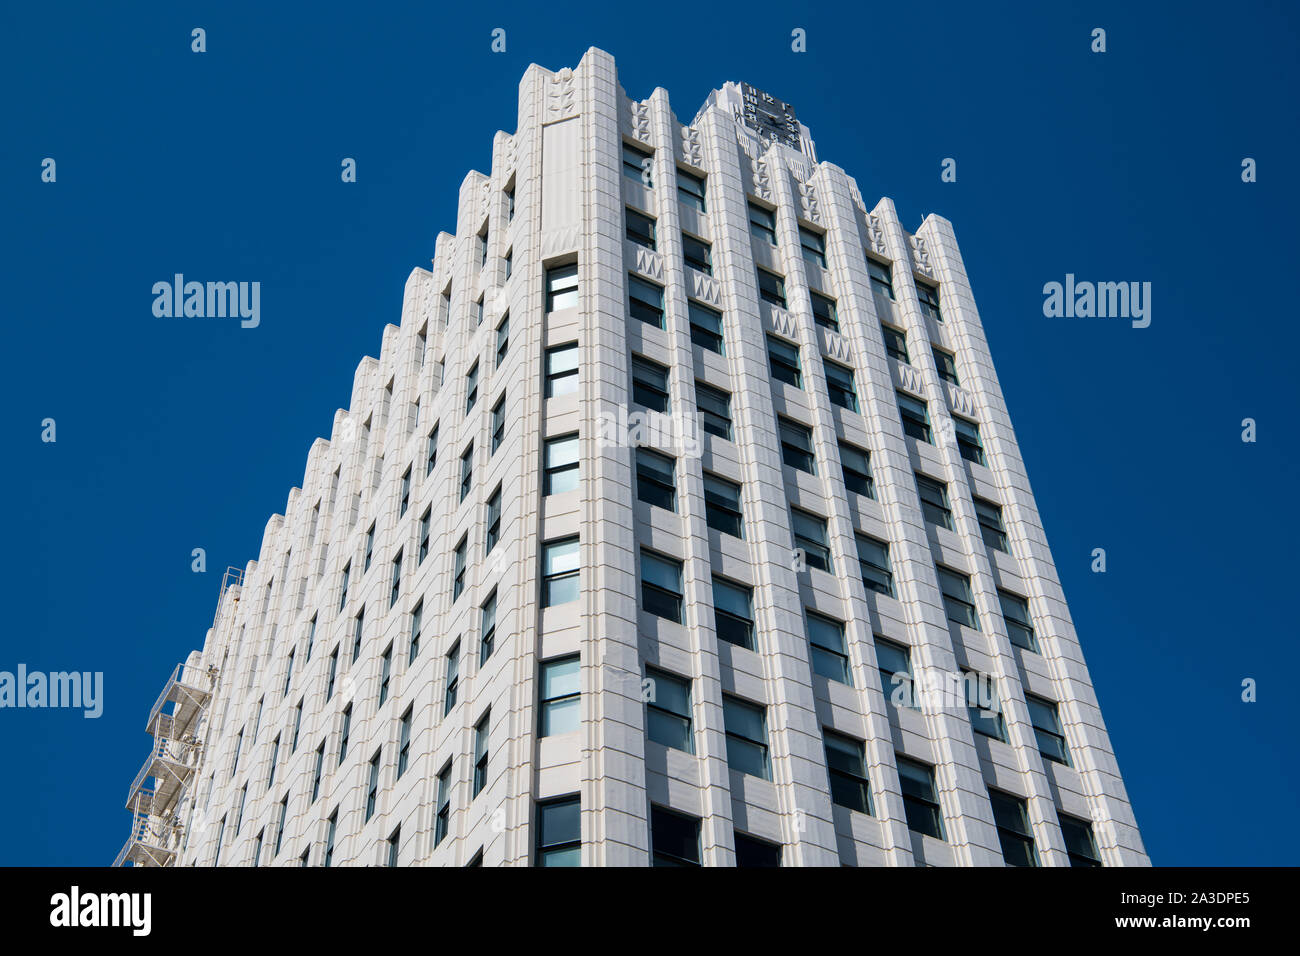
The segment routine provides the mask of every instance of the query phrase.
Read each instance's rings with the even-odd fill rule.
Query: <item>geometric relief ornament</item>
[[[879,218],[873,214],[869,214],[867,218],[867,227],[870,246],[872,251],[882,255],[886,254],[885,238]]]
[[[699,129],[690,127],[682,127],[682,144],[683,158],[686,163],[702,169],[702,143]]]
[[[772,182],[770,176],[768,164],[762,159],[755,158],[750,161],[753,173],[754,192],[757,197],[764,200],[771,201],[772,195]]]
[[[911,236],[910,243],[912,248],[915,270],[928,277],[933,277],[933,270],[925,238],[917,236]]]
[[[632,101],[630,105],[632,133],[636,139],[648,143],[650,139],[650,122],[649,107],[646,102]]]
[[[546,122],[552,122],[567,118],[577,114],[577,101],[575,80],[573,70],[567,67],[550,77],[547,84],[546,107]]]
[[[816,186],[810,182],[800,182],[798,188],[802,215],[804,219],[815,224],[821,224],[821,216]]]

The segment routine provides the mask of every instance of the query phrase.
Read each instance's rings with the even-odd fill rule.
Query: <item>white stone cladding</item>
[[[349,409],[336,411],[330,438],[311,445],[301,490],[295,487],[186,670],[217,669],[201,762],[181,804],[181,865],[250,865],[261,834],[259,865],[321,865],[335,816],[332,865],[384,865],[396,829],[400,865],[531,865],[537,800],[579,794],[583,865],[645,865],[651,861],[651,804],[699,818],[701,863],[734,866],[736,831],[781,845],[783,865],[1002,865],[989,787],[1024,798],[1040,865],[1069,865],[1057,812],[1089,821],[1105,865],[1148,864],[1084,662],[950,224],[932,214],[909,236],[887,198],[867,210],[856,183],[839,167],[782,146],[763,147],[724,109],[711,105],[683,127],[661,88],[639,103],[623,94],[611,55],[591,48],[574,71],[529,67],[520,85],[517,132],[496,134],[490,176],[471,171],[461,186],[456,235],[439,234],[432,266],[410,274],[399,325],[385,328],[380,355],[358,364]],[[671,409],[694,415],[697,380],[730,392],[734,442],[707,435],[697,456],[676,452],[675,512],[637,500],[633,448],[602,439],[601,424],[631,407],[631,354],[669,366]],[[970,669],[992,676],[1005,712],[1007,743],[974,733],[964,706],[899,707],[885,700],[875,636],[910,647],[913,671]],[[691,680],[694,755],[647,740],[641,678],[648,664]],[[580,654],[581,730],[540,738],[537,732],[540,661]],[[765,705],[772,780],[728,769],[723,693]],[[833,804],[822,735],[827,728],[864,742],[871,814]],[[683,562],[684,624],[643,611],[638,566],[642,546]],[[908,829],[896,754],[933,765],[945,839]],[[720,641],[714,625],[713,574],[751,586],[757,651]],[[581,596],[574,602],[541,608],[541,543],[579,535]],[[844,621],[851,686],[813,674],[805,610]],[[545,497],[540,489],[545,438],[580,434],[579,489]],[[826,518],[833,573],[793,563],[790,505]],[[705,518],[705,472],[743,484],[743,539],[710,529]],[[1057,701],[1071,766],[1042,758],[1024,693]],[[896,598],[867,589],[860,576],[855,531],[888,542]],[[545,398],[544,349],[577,340],[580,387],[576,394]],[[935,564],[969,574],[979,630],[948,621]],[[816,476],[783,465],[776,415],[792,417],[812,429]],[[1027,598],[1040,654],[1012,645],[999,604],[999,587]],[[664,330],[628,315],[629,272],[664,286]],[[955,531],[924,521],[913,474],[918,471],[947,483]],[[688,297],[723,312],[724,355],[692,345]],[[545,269],[578,262],[579,307],[546,313]],[[840,440],[868,450],[875,498],[849,492],[841,477]],[[799,345],[802,388],[772,379],[765,337],[770,332]],[[895,390],[926,400],[936,445],[904,436]],[[860,414],[830,402],[821,355],[852,368]],[[1000,503],[1010,554],[985,546],[971,496]],[[965,460],[952,437],[949,409],[978,423],[987,466]],[[894,315],[882,317],[868,277],[868,252],[893,265]],[[622,175],[622,143],[653,150],[652,189]],[[487,786],[472,797],[476,724],[490,712]],[[683,265],[682,230],[712,243],[712,277]],[[777,247],[751,238],[747,201],[776,209]],[[656,219],[654,252],[625,239],[625,206]],[[707,178],[707,214],[679,202],[678,169]],[[496,646],[480,668],[480,606],[496,591]],[[760,299],[756,266],[784,275],[788,310]],[[799,224],[825,231],[826,269],[801,256]],[[448,835],[434,846],[440,772],[451,765]],[[889,357],[879,328],[884,318],[907,333],[910,364]],[[501,539],[485,558],[486,502],[501,487]],[[943,321],[926,317],[917,298],[915,275],[938,284]],[[839,332],[814,323],[809,290],[836,300]],[[448,652],[459,647],[458,703],[444,716]],[[955,354],[961,388],[941,379],[930,343]],[[469,544],[464,592],[453,601],[454,552],[463,535]],[[397,778],[400,719],[412,707],[410,764]],[[424,609],[419,655],[410,661],[411,614],[418,601]],[[374,816],[365,820],[373,755],[381,765]],[[472,442],[473,482],[461,501],[461,457]],[[493,452],[493,409],[504,399],[505,439]],[[497,367],[497,327],[509,311],[509,349]],[[467,372],[478,362],[478,400],[467,415]],[[337,762],[345,706],[351,706],[347,759]],[[387,700],[378,706],[384,652],[391,647]],[[438,425],[436,467],[426,476],[428,435]],[[351,661],[356,614],[365,606],[360,654]],[[317,747],[326,752],[318,799],[312,800]],[[428,557],[418,561],[424,512],[431,520]],[[391,606],[393,560],[403,557],[397,601]],[[404,473],[410,469],[409,508],[399,515]],[[338,653],[334,691],[327,699],[331,654]],[[375,526],[370,569],[363,570],[370,525]],[[487,223],[486,265],[477,238]]]

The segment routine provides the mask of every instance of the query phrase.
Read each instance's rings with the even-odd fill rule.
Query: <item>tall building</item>
[[[303,482],[267,525],[258,560],[228,574],[206,644],[172,675],[148,721],[157,743],[131,790],[132,834],[118,862],[173,865],[997,865],[1148,864],[1075,634],[950,224],[931,215],[910,235],[887,198],[868,208],[852,178],[817,155],[792,106],[743,84],[726,84],[684,125],[661,88],[640,102],[621,91],[612,57],[592,48],[575,71],[529,67],[520,87],[517,133],[496,133],[491,174],[470,173],[461,186],[456,235],[439,235],[432,265],[409,276],[400,325],[385,328],[380,356],[359,363],[349,409],[336,411],[330,437],[311,446]]]

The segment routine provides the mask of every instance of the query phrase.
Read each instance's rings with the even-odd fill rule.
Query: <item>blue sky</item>
[[[170,669],[205,638],[223,569],[255,557],[266,522],[301,479],[308,449],[349,398],[354,368],[398,317],[405,277],[430,260],[437,232],[453,229],[457,189],[468,168],[488,169],[492,133],[514,128],[517,84],[528,63],[572,67],[593,44],[615,55],[625,90],[638,99],[662,85],[685,121],[721,82],[744,79],[794,104],[824,158],[855,175],[868,205],[889,194],[908,229],[934,211],[954,222],[1040,509],[1146,845],[1156,864],[1280,864],[1297,862],[1296,687],[1295,565],[1296,323],[1288,298],[1296,255],[1296,8],[1290,3],[1046,4],[844,4],[844,11],[756,1],[741,10],[684,3],[675,18],[642,17],[642,5],[596,4],[555,17],[545,5],[315,4],[291,15],[259,4],[7,4],[0,13],[0,74],[5,92],[0,158],[5,373],[3,500],[12,503],[4,555],[0,669],[104,671],[105,714],[95,721],[70,711],[0,710],[4,864],[109,864],[127,834],[126,791],[148,749],[144,718]],[[176,274],[262,282],[262,325],[153,318],[151,286]],[[1042,285],[1065,277],[1152,282],[1152,325],[1042,316]],[[343,156],[358,159],[358,183],[339,183]],[[208,53],[190,53],[192,27],[207,29]],[[507,53],[489,52],[490,30],[507,29]],[[1094,547],[1107,549],[1108,573],[1089,573]],[[1092,28],[1107,29],[1107,53],[1089,52]],[[808,30],[808,53],[790,52],[793,28]],[[942,158],[957,159],[957,183],[940,182]],[[1259,182],[1241,182],[1241,160],[1257,159]],[[208,573],[190,572],[194,547],[207,549]],[[1258,442],[1241,442],[1242,418],[1258,420]],[[42,158],[57,160],[57,183],[40,182]],[[1239,698],[1246,677],[1260,682],[1256,704]],[[57,420],[57,443],[39,441],[45,417]]]

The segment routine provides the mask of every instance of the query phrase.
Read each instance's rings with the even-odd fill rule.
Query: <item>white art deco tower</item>
[[[640,102],[621,91],[612,56],[592,48],[573,71],[529,67],[520,86],[517,132],[496,134],[491,173],[471,172],[461,186],[456,235],[440,234],[431,267],[411,273],[400,319],[356,371],[350,406],[310,449],[302,485],[268,523],[257,560],[228,573],[212,630],[168,683],[148,720],[156,745],[129,794],[134,829],[117,862],[151,865],[1043,865],[1144,865],[1148,862],[1095,698],[950,224],[931,215],[910,235],[887,198],[868,207],[853,179],[817,155],[792,106],[742,84],[726,84],[684,125],[661,88]]]

